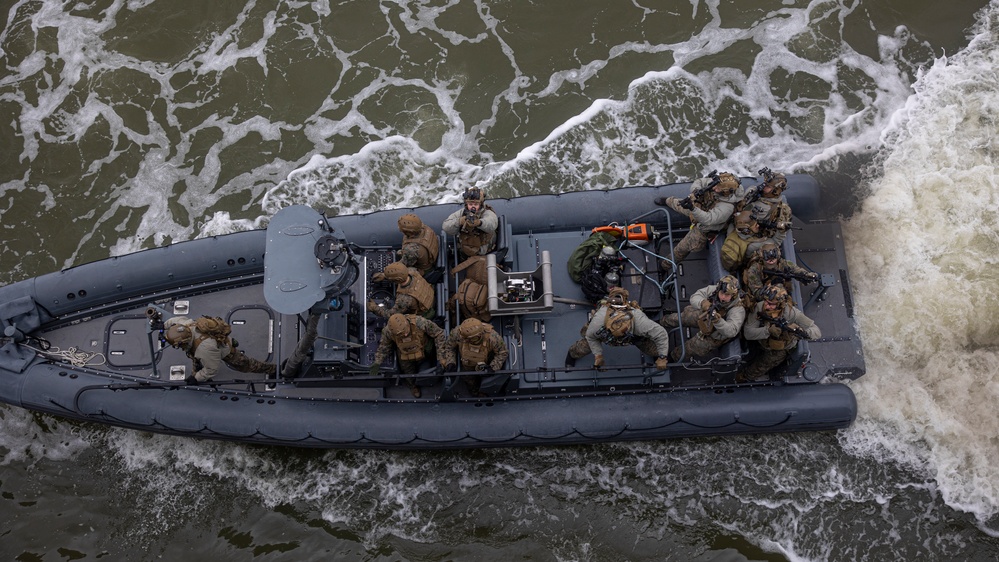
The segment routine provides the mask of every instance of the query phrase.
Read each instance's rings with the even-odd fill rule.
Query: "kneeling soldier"
[[[762,352],[744,371],[740,371],[736,377],[736,382],[743,382],[767,380],[769,371],[783,362],[797,345],[799,339],[811,340],[821,337],[821,332],[817,325],[800,310],[792,305],[785,289],[779,285],[770,285],[765,288],[761,295],[762,299],[754,309],[755,314],[746,320],[743,333],[747,340],[757,341],[762,348]]]
[[[385,280],[391,281],[397,285],[394,305],[388,309],[382,307],[370,299],[367,304],[367,310],[384,318],[388,318],[395,314],[415,314],[423,316],[433,316],[434,296],[434,289],[415,268],[407,268],[402,262],[394,262],[385,267],[384,272],[372,274],[372,280],[378,282]]]
[[[688,326],[698,325],[699,330],[694,336],[686,340],[686,351],[692,356],[705,356],[739,335],[745,319],[746,313],[739,297],[738,281],[730,275],[724,277],[715,285],[710,285],[699,290],[692,295],[680,318],[675,312],[662,318],[661,324],[668,328],[678,327],[680,319]],[[682,347],[678,346],[673,349],[671,356],[674,361],[679,361],[682,353]]]

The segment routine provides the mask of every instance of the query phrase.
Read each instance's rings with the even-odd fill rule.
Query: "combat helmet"
[[[761,292],[761,299],[772,304],[777,304],[778,308],[782,307],[789,301],[789,296],[785,288],[781,285],[770,284],[764,287]]]
[[[409,272],[407,266],[400,262],[393,262],[384,268],[383,272],[385,279],[397,283],[402,283],[408,280],[409,276]]]
[[[615,287],[610,288],[606,301],[609,306],[616,308],[620,308],[628,306],[629,296],[629,292],[624,288],[615,286]]]
[[[400,338],[409,335],[411,329],[409,320],[403,314],[397,313],[391,315],[388,320],[387,326],[391,334],[396,338]]]
[[[781,195],[783,191],[787,188],[787,183],[786,176],[781,173],[774,173],[768,168],[763,168],[760,172],[764,179],[764,185],[772,189],[773,197],[777,197]]]
[[[490,325],[486,324],[475,318],[468,318],[462,322],[458,328],[459,335],[465,340],[471,343],[476,344],[481,343],[485,334],[491,329]]]
[[[731,275],[726,275],[720,279],[717,285],[717,291],[732,297],[737,297],[739,293],[739,284],[736,278]]]
[[[776,260],[780,258],[780,251],[779,247],[775,244],[771,242],[766,242],[768,243],[763,244],[759,251],[762,259],[766,261]]]
[[[725,172],[718,175],[720,181],[717,185],[719,194],[726,197],[734,194],[741,184],[740,180],[735,175]]]
[[[190,328],[183,324],[173,324],[167,328],[164,339],[168,344],[175,348],[182,347],[186,347],[193,339],[193,334]]]
[[[476,186],[472,186],[467,188],[464,192],[462,196],[463,201],[475,201],[481,204],[485,201],[485,194],[483,189]]]
[[[410,213],[401,216],[398,220],[398,229],[404,234],[412,236],[419,234],[423,228],[423,224],[421,220],[417,215]]]

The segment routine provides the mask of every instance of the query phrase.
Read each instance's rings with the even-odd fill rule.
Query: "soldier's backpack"
[[[219,317],[202,316],[195,321],[195,327],[202,336],[209,337],[216,340],[221,345],[227,344],[225,343],[231,333],[231,326]]]

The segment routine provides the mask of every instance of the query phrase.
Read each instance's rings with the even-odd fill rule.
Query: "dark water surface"
[[[0,406],[0,560],[714,560],[994,560],[999,558],[999,366],[998,179],[995,171],[999,102],[999,3],[980,1],[507,1],[339,2],[104,0],[71,3],[37,0],[1,3],[0,48],[0,284],[157,244],[257,227],[285,204],[313,204],[344,213],[456,200],[462,186],[479,181],[494,197],[690,180],[714,168],[750,175],[761,167],[815,174],[828,192],[830,216],[847,216],[846,233],[869,374],[853,385],[862,411],[854,428],[836,433],[759,436],[591,446],[420,453],[288,450],[189,440],[80,424]]]

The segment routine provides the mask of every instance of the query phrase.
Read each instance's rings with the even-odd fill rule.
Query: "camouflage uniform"
[[[608,305],[602,305],[597,310],[587,325],[584,338],[579,340],[569,347],[568,357],[574,360],[592,353],[596,356],[603,356],[602,343],[614,346],[635,345],[643,354],[659,358],[665,358],[669,351],[669,345],[668,334],[664,328],[656,322],[648,318],[640,308],[631,307],[632,317],[632,327],[630,335],[620,340],[613,339],[606,332],[604,326]]]
[[[666,198],[663,203],[675,211],[690,218],[692,222],[691,228],[681,241],[673,248],[672,253],[674,263],[680,263],[692,252],[704,249],[712,238],[725,230],[727,224],[735,209],[735,205],[743,198],[745,192],[740,184],[730,195],[721,195],[715,192],[714,201],[707,209],[702,209],[696,206],[691,210],[685,209],[679,204],[681,200],[674,197]],[[712,178],[700,178],[691,183],[691,194],[712,182]]]
[[[695,292],[691,297],[680,318],[674,313],[664,316],[660,322],[664,327],[675,328],[679,326],[679,322],[681,318],[685,326],[698,326],[699,330],[695,335],[686,340],[686,351],[688,355],[705,356],[739,335],[745,319],[746,313],[738,294],[738,289],[729,292],[731,299],[727,303],[720,300],[717,295],[719,284],[707,286]],[[713,303],[717,303],[719,316],[711,324],[701,320],[705,312]],[[683,351],[679,345],[672,350],[671,357],[674,361],[679,361]],[[727,277],[731,282],[735,282],[734,277]]]
[[[384,273],[377,273],[371,277],[374,281],[389,280],[397,285],[394,305],[387,309],[370,300],[367,304],[367,310],[386,319],[395,314],[416,314],[431,317],[435,316],[434,305],[434,290],[416,269],[406,267],[398,261],[388,265]]]
[[[766,301],[761,301],[756,306],[751,317],[746,320],[743,330],[744,337],[748,340],[758,342],[762,349],[761,353],[753,362],[737,375],[737,381],[755,381],[766,380],[768,372],[785,361],[798,342],[798,338],[790,332],[783,332],[775,326],[760,319],[760,315],[764,308]],[[807,333],[810,339],[821,338],[821,332],[817,325],[798,308],[783,304],[780,315],[790,324],[795,324]]]
[[[410,213],[400,217],[398,222],[400,231],[404,236],[401,248],[398,252],[399,261],[408,267],[417,269],[424,276],[434,269],[439,253],[439,239],[436,233],[422,222],[415,214]]]
[[[233,344],[232,338],[227,338],[221,343],[212,337],[200,333],[197,329],[193,320],[184,316],[178,316],[167,320],[164,324],[164,328],[169,330],[171,326],[180,325],[185,327],[193,337],[176,346],[186,352],[187,356],[194,361],[193,378],[198,382],[206,382],[215,377],[223,362],[236,371],[249,373],[276,374],[276,366],[248,357],[237,349]]]
[[[456,358],[460,355],[461,361],[460,371],[497,371],[502,369],[506,362],[509,354],[501,336],[493,330],[491,325],[479,321],[475,319],[467,319],[457,328],[451,331],[448,337],[443,361],[447,367],[452,368],[457,366]],[[473,395],[478,395],[481,382],[481,378],[477,376],[465,376],[461,378]]]
[[[430,355],[432,351],[436,350],[437,361],[442,365],[447,364],[446,345],[446,337],[442,328],[432,321],[422,317],[409,314],[404,317],[417,329],[421,331],[429,337],[425,350],[426,355]],[[396,343],[388,326],[385,326],[382,331],[380,340],[373,361],[373,365],[381,365],[396,349]],[[423,359],[410,361],[398,360],[399,370],[405,374],[416,374]]]
[[[784,285],[786,290],[790,290],[790,280],[786,281],[780,276],[764,273],[764,269],[773,270],[807,277],[817,281],[819,275],[780,257],[775,265],[768,265],[758,253],[751,260],[742,275],[744,288],[753,305],[760,300],[761,292],[767,285],[778,284]]]
[[[465,216],[466,210],[464,206],[450,215],[443,223],[442,228],[447,234],[457,237],[462,252],[464,256],[484,255],[494,250],[496,241],[496,233],[499,223],[496,213],[487,205],[483,205],[475,216],[475,220],[479,224],[469,223]]]

